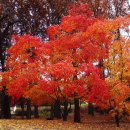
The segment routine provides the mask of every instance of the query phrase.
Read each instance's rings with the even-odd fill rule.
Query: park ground
[[[130,122],[128,121],[122,122],[120,123],[120,127],[116,127],[114,120],[113,120],[109,117],[105,115],[101,115],[97,114],[93,117],[86,114],[81,114],[82,123],[73,123],[73,116],[74,115],[70,114],[68,120],[69,121],[64,122],[61,120],[47,120],[44,118],[37,119],[25,120],[27,119],[22,120],[18,118],[19,117],[13,119],[7,120],[0,119],[0,130],[130,130]]]

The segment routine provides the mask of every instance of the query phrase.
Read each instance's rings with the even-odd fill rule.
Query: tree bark
[[[80,123],[81,122],[80,113],[80,103],[78,98],[74,98],[74,107],[75,105],[74,110],[74,122]]]
[[[57,99],[54,104],[54,117],[58,119],[61,119],[62,115],[61,117],[61,110],[60,101],[61,100]]]
[[[117,127],[119,127],[120,117],[119,119],[119,114],[118,110],[116,111],[115,120]]]
[[[22,119],[24,119],[25,111],[24,111],[25,99],[23,98],[21,98],[20,102],[21,108],[22,112],[21,110],[21,115]]]
[[[51,107],[51,114],[50,117],[52,121],[54,118],[54,104],[52,104]]]
[[[10,105],[10,98],[6,93],[6,87],[3,87],[2,93],[1,98],[2,96],[1,103],[1,118],[7,119],[11,118]]]
[[[29,99],[27,99],[27,119],[31,119],[31,100]]]
[[[68,112],[71,113],[72,111],[71,103],[70,101],[69,106]]]
[[[39,113],[38,106],[36,104],[34,107],[34,116],[35,118],[39,118]]]
[[[54,104],[51,104],[51,106],[50,117],[46,119],[49,120],[53,120],[54,118]]]
[[[94,107],[92,103],[88,103],[88,114],[94,116]]]
[[[68,111],[68,101],[65,100],[64,103],[63,116],[63,120],[66,121],[67,121]]]
[[[5,95],[4,102],[4,118],[9,119],[11,118],[10,107],[10,97],[7,95]]]

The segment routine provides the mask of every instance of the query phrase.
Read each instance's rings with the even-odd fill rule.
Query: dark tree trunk
[[[7,92],[6,86],[3,86],[3,89],[1,93],[1,118],[3,118],[7,119],[11,118],[10,106],[10,102],[11,100],[9,96],[8,97],[6,90]],[[5,52],[2,48],[3,43],[4,45],[3,40],[4,40],[0,34],[0,39],[1,43],[0,48],[1,49],[0,52],[0,56],[1,68],[2,72],[6,71],[5,64]]]
[[[4,102],[4,118],[8,119],[11,118],[10,107],[10,97],[7,95],[5,95]]]
[[[62,115],[61,117],[61,110],[60,101],[61,100],[57,99],[54,104],[54,117],[58,119],[61,119]]]
[[[27,99],[27,119],[31,119],[31,100],[29,99]]]
[[[23,98],[21,98],[20,103],[22,112],[21,113],[22,119],[24,119],[25,111],[24,111],[25,99]]]
[[[70,101],[69,106],[68,112],[72,112],[71,102]]]
[[[4,118],[4,109],[5,111],[4,106],[4,100],[5,94],[3,90],[2,89],[1,96],[1,118]]]
[[[49,120],[53,120],[54,118],[54,104],[51,104],[51,106],[50,117],[46,119]]]
[[[38,106],[36,104],[34,107],[34,116],[35,118],[39,118],[39,113]]]
[[[67,121],[68,111],[68,101],[65,100],[64,103],[63,116],[63,120],[66,121]]]
[[[74,110],[74,122],[80,123],[81,122],[80,113],[80,103],[78,98],[74,98],[74,107],[75,105]]]
[[[2,96],[1,103],[1,118],[3,118],[7,119],[11,118],[10,107],[10,103],[11,99],[10,98],[6,93],[6,87],[3,87],[2,93],[1,98]]]
[[[94,107],[92,103],[88,103],[88,114],[94,116]]]
[[[54,104],[52,104],[51,107],[51,113],[50,117],[53,121],[54,117]]]
[[[115,124],[116,122],[117,127],[119,127],[120,118],[119,117],[119,113],[120,112],[116,111],[115,120]]]
[[[100,114],[103,115],[105,113],[104,110],[100,110]]]

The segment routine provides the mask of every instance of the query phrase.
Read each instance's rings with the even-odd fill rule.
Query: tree
[[[83,1],[88,3],[89,5],[89,6],[94,13],[94,16],[97,17],[111,19],[121,16],[125,16],[129,14],[129,10],[128,12],[130,5],[128,0],[120,0],[122,1],[115,0],[111,1],[107,0],[83,0]]]
[[[6,53],[6,49],[11,46],[11,35],[14,34],[22,35],[28,33],[42,37],[42,39],[44,39],[48,36],[46,36],[46,32],[47,26],[49,26],[51,24],[58,23],[60,20],[61,15],[63,15],[66,11],[66,7],[68,3],[71,3],[71,0],[66,1],[57,1],[53,2],[48,0],[47,1],[43,0],[38,0],[34,1],[30,0],[25,1],[23,0],[7,0],[3,1],[0,1],[0,42],[1,40],[0,47],[0,66],[1,71],[4,71],[8,68],[5,68]],[[2,111],[6,111],[6,107],[7,109],[9,105],[4,99],[4,93],[6,93],[6,97],[8,93],[4,92],[6,89],[3,88],[3,92],[2,94],[1,92],[2,100],[1,104],[2,108]],[[54,3],[56,2],[57,4],[55,5]],[[7,113],[11,113],[9,112],[4,112]],[[8,104],[8,105],[4,105],[4,104]],[[3,114],[2,114],[3,116],[5,115]]]
[[[119,21],[115,20],[111,22],[109,21],[103,20],[105,21],[100,21],[92,16],[92,12],[88,10],[86,5],[82,4],[76,3],[70,11],[68,16],[64,16],[61,20],[61,22],[59,25],[51,26],[48,31],[49,36],[51,41],[48,44],[50,43],[54,48],[53,49],[53,55],[48,56],[49,61],[48,65],[59,64],[59,62],[67,61],[67,63],[71,64],[74,69],[75,67],[75,74],[71,73],[73,78],[69,78],[70,80],[66,82],[71,83],[71,86],[65,87],[67,86],[64,87],[64,78],[62,77],[58,79],[55,75],[54,77],[55,70],[58,77],[58,73],[59,74],[57,70],[62,70],[57,68],[53,70],[53,74],[52,72],[49,77],[54,81],[59,83],[59,81],[63,84],[57,85],[58,88],[56,92],[59,91],[59,92],[64,94],[68,97],[67,93],[73,97],[70,98],[75,98],[75,103],[78,105],[74,108],[78,108],[78,110],[75,110],[75,114],[78,113],[78,115],[75,115],[75,120],[76,122],[80,122],[79,111],[79,99],[85,98],[84,95],[86,96],[87,90],[88,92],[86,99],[88,99],[87,97],[91,97],[91,101],[95,102],[99,100],[101,102],[102,102],[100,98],[104,96],[108,98],[109,93],[107,89],[107,84],[106,86],[105,81],[100,78],[100,74],[99,73],[95,73],[93,72],[94,68],[92,63],[97,61],[97,63],[100,59],[104,59],[107,58],[109,42],[110,44],[112,41],[112,35],[111,31],[118,29],[116,28],[122,24]],[[93,77],[96,79],[94,84],[91,84],[90,90],[88,91],[88,84],[87,79],[90,79],[87,77],[91,77],[90,83],[92,83]],[[104,95],[101,94],[101,89],[96,90],[97,86],[100,87],[99,83],[100,84],[103,91]],[[99,92],[101,95],[95,98],[96,93],[94,92]],[[95,52],[97,52],[97,55],[91,55]],[[46,73],[51,73],[47,71]],[[69,90],[70,90],[74,90],[70,92]],[[90,67],[90,70],[87,68]],[[79,24],[79,20],[80,18],[80,22]]]
[[[30,100],[30,95],[28,95],[30,89],[38,88],[35,86],[39,76],[38,72],[39,68],[40,67],[36,67],[39,66],[37,60],[34,58],[37,58],[34,52],[33,51],[41,44],[41,40],[37,38],[26,35],[20,38],[17,35],[14,40],[14,46],[10,47],[10,48],[7,53],[8,54],[8,58],[6,64],[6,68],[8,68],[8,71],[2,73],[2,79],[1,86],[6,86],[9,96],[10,96],[14,99],[17,100],[23,97],[24,97],[29,100]],[[16,41],[17,43],[16,45],[15,43]],[[23,47],[22,48],[22,49],[19,48]],[[35,76],[34,74],[35,72]],[[26,76],[26,80],[25,78]]]
[[[129,70],[130,72],[129,66],[129,62],[128,58],[129,54],[129,39],[127,39],[120,35],[120,37],[114,41],[112,45],[110,46],[109,53],[109,57],[106,61],[104,65],[107,69],[108,73],[108,77],[107,78],[108,84],[110,87],[110,91],[111,95],[110,102],[113,102],[114,102],[114,105],[111,105],[111,103],[110,104],[111,110],[112,112],[116,112],[113,114],[115,114],[117,126],[119,126],[120,117],[118,116],[122,113],[129,113],[129,109],[127,99],[128,99],[130,95],[129,94],[130,89],[129,88]],[[123,116],[126,116],[126,114],[123,114]]]

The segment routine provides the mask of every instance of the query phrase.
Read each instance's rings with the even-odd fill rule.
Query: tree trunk
[[[54,104],[54,117],[58,119],[61,119],[62,115],[61,117],[61,110],[60,101],[61,100],[57,99]]]
[[[64,103],[63,116],[63,120],[66,121],[67,121],[68,111],[68,101],[65,100]]]
[[[74,98],[74,107],[75,105],[74,112],[74,122],[80,123],[81,122],[80,113],[80,103],[78,98]]]
[[[8,119],[11,118],[10,107],[10,97],[7,95],[5,95],[4,102],[4,118]]]
[[[120,121],[119,117],[119,113],[120,112],[116,111],[115,120],[117,127],[119,127],[119,123]]]
[[[94,107],[92,103],[88,103],[88,114],[94,116]]]
[[[34,116],[35,118],[39,118],[39,113],[38,106],[36,104],[34,107]]]
[[[71,103],[70,101],[69,106],[68,112],[71,113],[72,111]]]
[[[23,98],[21,98],[20,102],[21,108],[22,112],[21,110],[22,114],[21,112],[22,119],[24,119],[25,111],[24,111],[25,99]]]
[[[27,99],[27,119],[31,119],[31,100],[29,99]]]
[[[46,119],[49,120],[53,120],[54,118],[54,104],[51,104],[51,106],[50,117]]]
[[[4,106],[4,100],[5,94],[3,90],[2,89],[1,96],[1,118],[4,118],[4,109],[5,111]]]
[[[6,93],[6,87],[3,87],[2,93],[1,97],[2,95],[1,104],[1,118],[3,118],[7,119],[11,118],[10,105],[10,98]]]

